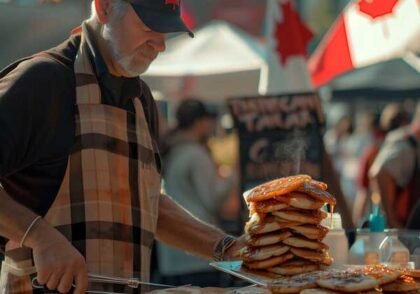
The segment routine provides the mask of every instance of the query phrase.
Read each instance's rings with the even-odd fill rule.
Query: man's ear
[[[95,7],[97,16],[99,20],[100,23],[104,24],[108,22],[109,16],[110,4],[111,0],[94,0]]]

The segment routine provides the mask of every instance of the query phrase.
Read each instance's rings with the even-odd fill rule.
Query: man
[[[383,208],[386,215],[389,227],[400,228],[406,226],[415,204],[419,201],[420,197],[419,165],[420,159],[420,104],[418,104],[415,116],[410,126],[406,127],[402,127],[391,132],[387,135],[384,143],[369,172],[372,183],[372,190],[380,195]]]
[[[220,227],[220,212],[235,183],[235,176],[223,177],[219,176],[216,165],[212,159],[207,144],[208,139],[214,131],[216,114],[209,111],[202,102],[195,99],[185,99],[178,107],[176,113],[177,126],[174,130],[170,131],[164,143],[167,149],[163,154],[164,184],[165,191],[170,195],[181,205],[204,221]],[[177,285],[193,284],[204,287],[220,284],[220,272],[214,272],[206,261],[196,258],[181,251],[159,243],[158,250],[159,272],[163,277],[163,283]]]
[[[12,64],[0,74],[0,214],[0,236],[7,238],[0,282],[0,293],[32,293],[32,277],[44,287],[63,293],[68,292],[74,283],[76,293],[85,293],[88,284],[87,273],[126,278],[135,277],[145,282],[149,280],[150,248],[154,238],[195,255],[208,259],[215,257],[229,259],[243,241],[237,241],[215,228],[197,220],[168,197],[160,193],[160,167],[155,143],[157,138],[156,109],[148,87],[137,76],[145,71],[156,56],[165,49],[165,33],[179,31],[190,33],[180,18],[180,2],[175,0],[94,0],[92,17],[64,43],[53,49]],[[101,290],[115,291],[115,288],[97,287]],[[123,288],[118,292],[128,292],[130,288]]]

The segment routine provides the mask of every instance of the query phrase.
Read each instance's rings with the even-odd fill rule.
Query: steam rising
[[[282,175],[286,175],[299,174],[301,171],[301,164],[305,157],[307,146],[307,142],[304,137],[302,133],[298,131],[294,131],[293,135],[290,139],[279,142],[273,146],[274,156],[275,160],[281,162],[287,162],[288,169],[284,171],[284,168],[281,168],[280,172]]]

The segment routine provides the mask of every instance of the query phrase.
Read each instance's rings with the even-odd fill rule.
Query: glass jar
[[[381,261],[380,245],[382,241],[386,238],[386,234],[383,232],[372,232],[372,231],[368,233],[368,238],[366,242],[365,243],[365,248],[364,263],[367,264],[379,264]]]
[[[366,246],[369,240],[369,229],[357,229],[356,236],[356,240],[351,247],[349,251],[349,254],[348,263],[354,265],[361,265],[365,264],[365,260],[364,259]]]
[[[382,262],[388,262],[392,263],[405,264],[409,262],[410,256],[409,250],[401,242],[398,237],[398,229],[390,229],[386,231],[387,236],[380,245],[381,259]]]

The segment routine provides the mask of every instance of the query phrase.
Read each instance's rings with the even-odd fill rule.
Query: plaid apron
[[[156,160],[157,149],[151,137],[141,102],[138,98],[133,99],[135,114],[116,107],[101,104],[100,90],[88,56],[88,47],[83,36],[75,62],[76,94],[75,116],[76,126],[76,138],[68,162],[66,173],[58,194],[46,215],[45,219],[71,241],[74,246],[85,256],[89,273],[126,278],[134,277],[144,281],[149,280],[151,246],[153,242],[157,223],[160,188],[160,175]],[[6,247],[6,257],[3,263],[0,284],[0,293],[33,293],[30,275],[35,276],[31,252],[30,248],[20,248],[17,243],[9,241]],[[97,284],[93,286],[95,290],[125,292],[130,290]]]

